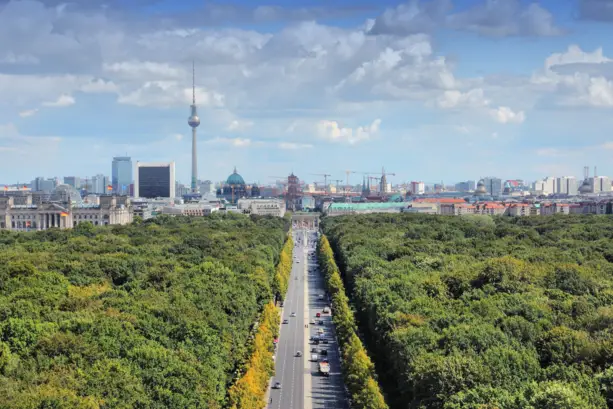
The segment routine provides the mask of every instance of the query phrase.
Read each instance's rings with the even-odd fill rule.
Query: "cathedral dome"
[[[226,184],[229,185],[245,185],[245,182],[241,175],[237,173],[236,168],[235,168],[233,173],[227,178]]]

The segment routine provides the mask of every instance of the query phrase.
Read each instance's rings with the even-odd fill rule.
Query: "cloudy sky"
[[[13,183],[43,176],[110,174],[112,156],[126,154],[140,161],[176,161],[178,179],[189,183],[191,136],[187,121],[191,96],[191,63],[195,62],[197,77],[196,95],[202,123],[198,130],[199,177],[219,181],[231,173],[234,164],[247,181],[272,182],[270,177],[294,172],[308,182],[323,179],[309,173],[327,173],[344,180],[346,170],[369,172],[385,169],[396,174],[392,182],[413,180],[453,182],[487,176],[534,179],[546,176],[581,175],[583,165],[598,166],[599,174],[613,175],[613,0],[421,0],[399,1],[387,0],[272,0],[259,4],[246,0],[219,1],[81,0],[77,2],[0,0],[0,182]]]

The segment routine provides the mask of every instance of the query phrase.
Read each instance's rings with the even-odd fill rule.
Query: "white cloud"
[[[174,81],[148,81],[141,87],[126,94],[121,94],[118,99],[118,103],[125,104],[134,105],[142,107],[162,107],[187,106],[192,101],[192,89],[183,87],[178,83]],[[224,107],[224,96],[216,92],[206,90],[196,87],[196,101],[199,106],[210,107]]]
[[[438,106],[442,108],[453,108],[460,107],[477,108],[486,106],[490,103],[484,96],[483,89],[473,89],[467,92],[462,92],[458,90],[449,90],[444,92],[442,96],[437,99]]]
[[[176,134],[172,134],[171,137],[178,141],[180,141],[184,138],[183,134],[175,133]]]
[[[56,99],[58,100],[45,102],[44,101],[43,106],[50,107],[66,107],[75,104],[75,100],[71,95],[63,94]]]
[[[21,111],[19,114],[20,117],[24,118],[29,117],[35,115],[38,111],[38,109],[31,109],[29,110]]]
[[[353,145],[370,139],[379,132],[379,128],[381,123],[381,119],[375,119],[369,126],[360,126],[354,129],[355,128],[342,127],[337,121],[325,120],[320,121],[318,125],[318,133],[320,138],[333,142],[345,143],[351,145]]]
[[[597,64],[611,62],[612,60],[604,56],[602,48],[598,48],[592,52],[585,52],[577,45],[574,44],[569,46],[566,52],[562,53],[555,53],[546,58],[545,63],[545,68],[550,69],[556,66],[582,63],[589,64]]]
[[[570,45],[564,53],[555,53],[548,57],[545,61],[543,70],[534,74],[531,79],[533,85],[543,90],[556,93],[558,97],[556,100],[558,105],[575,106],[613,107],[613,82],[609,78],[613,78],[613,60],[605,56],[601,47],[591,52],[583,51],[578,45]]]
[[[515,112],[509,107],[502,106],[495,109],[490,110],[491,116],[497,121],[503,124],[512,123],[523,123],[525,120],[525,114],[523,111],[519,111]]]

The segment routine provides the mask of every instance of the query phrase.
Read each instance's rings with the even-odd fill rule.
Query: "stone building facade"
[[[128,224],[132,222],[133,216],[132,208],[129,199],[125,196],[100,196],[100,204],[73,204],[69,200],[61,201],[47,201],[33,195],[26,195],[22,196],[0,196],[0,229],[19,231],[30,231],[45,230],[49,228],[71,228],[83,222],[90,222],[94,225]]]

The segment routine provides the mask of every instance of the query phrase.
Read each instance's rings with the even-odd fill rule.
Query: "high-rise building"
[[[136,161],[136,167],[134,189],[134,197],[149,198],[175,198],[175,162],[158,162],[146,163]]]
[[[76,189],[80,189],[81,186],[81,182],[80,177],[73,176],[63,177],[64,184],[74,187]]]
[[[476,187],[476,182],[473,180],[468,180],[470,181],[460,182],[455,185],[455,190],[461,192],[467,192],[474,191]]]
[[[111,183],[114,194],[129,195],[130,191],[130,185],[132,184],[133,176],[132,174],[133,170],[132,162],[130,157],[124,156],[126,157],[114,157],[112,164],[112,178]]]
[[[203,194],[210,193],[215,193],[215,187],[214,183],[209,180],[205,180],[207,181],[200,181],[199,184],[199,192]]]
[[[572,195],[570,196],[577,195],[578,191],[578,186],[577,179],[573,176],[564,176],[556,179],[556,189],[557,193],[561,194]]]
[[[483,181],[486,189],[489,195],[493,196],[497,196],[501,195],[503,188],[502,180],[500,178],[492,177],[487,177],[483,179]]]
[[[31,190],[34,191],[50,193],[58,186],[57,179],[53,178],[44,179],[43,177],[36,177],[31,183]]]
[[[592,189],[593,194],[594,193],[605,192],[610,192],[611,190],[611,182],[608,176],[595,176],[590,180]]]
[[[108,193],[108,186],[110,185],[109,181],[109,177],[99,174],[92,177],[90,185],[91,185],[91,193],[98,194],[104,194]]]
[[[425,186],[424,182],[411,181],[410,190],[413,195],[420,195],[425,193]]]
[[[196,103],[195,96],[195,68],[193,63],[193,73],[192,83],[193,95],[191,109],[191,114],[188,119],[188,123],[192,130],[192,166],[191,185],[191,189],[192,193],[198,193],[197,164],[197,151],[196,128],[200,125],[200,120],[198,116]]]

